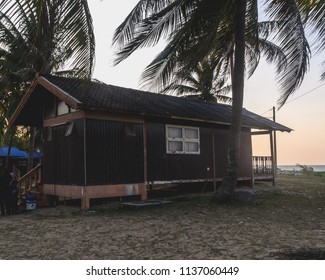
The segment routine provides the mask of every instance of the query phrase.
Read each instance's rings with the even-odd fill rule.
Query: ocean
[[[298,166],[294,165],[278,165],[278,168],[282,170],[293,171],[299,171],[302,169]],[[324,171],[325,173],[325,165],[307,165],[308,167],[312,167],[314,169],[312,170],[318,172],[322,172]]]

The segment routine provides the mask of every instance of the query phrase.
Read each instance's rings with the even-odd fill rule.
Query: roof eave
[[[78,109],[80,107],[81,103],[82,102],[78,100],[74,97],[54,84],[50,82],[50,81],[43,77],[39,76],[38,78],[37,76],[38,83],[62,100],[68,105],[74,109]]]
[[[66,92],[49,81],[45,78],[40,76],[37,76],[32,82],[31,84],[24,95],[10,119],[9,122],[9,126],[14,125],[19,115],[26,104],[33,93],[37,85],[41,85],[42,86],[49,91],[62,100],[73,109],[79,109],[80,106],[81,108],[81,102]]]
[[[37,80],[37,78],[35,78],[32,82],[31,84],[22,98],[22,99],[16,108],[14,112],[9,120],[9,126],[15,125],[14,124],[18,116],[32,94],[34,90],[38,83]]]
[[[88,111],[86,110],[93,111],[99,111],[111,113],[122,114],[128,114],[145,117],[149,117],[167,119],[183,120],[204,123],[208,123],[212,124],[225,125],[229,126],[232,124],[229,122],[224,122],[211,119],[201,119],[197,118],[185,117],[175,115],[157,114],[148,114],[143,112],[133,111],[128,111],[116,110],[108,109],[104,107],[96,107],[88,106],[84,104],[81,104],[78,108],[78,109]],[[246,128],[262,130],[269,130],[274,131],[289,132],[289,133],[293,130],[289,128],[279,124],[275,123],[278,127],[262,126],[258,126],[242,125],[243,128]]]

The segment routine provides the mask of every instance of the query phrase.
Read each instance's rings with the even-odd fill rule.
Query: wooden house
[[[147,187],[151,185],[182,182],[215,181],[222,180],[225,172],[229,129],[231,117],[231,106],[146,92],[109,85],[97,82],[47,75],[36,77],[9,121],[13,125],[36,126],[43,129],[43,154],[41,170],[44,194],[81,200],[82,208],[89,208],[91,198],[139,195],[146,200]],[[239,176],[241,180],[254,180],[254,172],[263,169],[272,177],[272,155],[264,159],[258,160],[252,164],[252,128],[266,134],[276,130],[290,132],[291,129],[243,109],[240,169]],[[267,161],[271,161],[271,167],[267,165]]]

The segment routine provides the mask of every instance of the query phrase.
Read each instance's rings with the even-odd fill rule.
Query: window
[[[44,105],[44,119],[47,119],[59,116],[68,114],[74,112],[78,111],[77,110],[72,108],[65,103],[64,101],[54,97],[50,98],[49,98]]]
[[[166,147],[167,153],[188,154],[200,154],[200,137],[199,128],[193,127],[188,127],[176,126],[166,125]]]
[[[57,114],[58,116],[66,114],[70,113],[69,112],[69,108],[67,104],[63,101],[59,100],[57,103]]]

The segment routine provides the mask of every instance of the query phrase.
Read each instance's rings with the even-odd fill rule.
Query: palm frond
[[[188,85],[180,84],[174,84],[174,83],[164,88],[164,90],[159,93],[161,93],[167,94],[165,93],[171,94],[175,94],[180,96],[189,95],[193,95],[195,94],[200,95],[197,93],[197,89],[192,87]]]
[[[127,58],[137,49],[155,45],[162,38],[166,38],[187,20],[188,16],[194,9],[193,3],[195,3],[195,0],[175,0],[168,6],[157,12],[153,15],[143,19],[135,25],[130,23],[126,28],[128,30],[127,35],[123,36],[124,29],[117,29],[115,33],[116,35],[114,40],[119,42],[120,50],[117,51],[114,63],[116,65]],[[116,39],[119,35],[125,39]],[[132,28],[132,33],[130,34]]]
[[[169,83],[176,66],[178,58],[177,59],[178,55],[174,48],[168,45],[145,69],[141,76],[141,87],[144,88],[150,89],[150,90],[159,92],[163,89],[165,85]]]
[[[303,8],[306,12],[307,9],[308,18],[308,22],[311,27],[311,32],[314,36],[315,39],[313,45],[316,49],[316,53],[320,53],[324,51],[325,49],[325,2],[323,1],[312,1],[312,3],[306,3],[306,1],[303,1]],[[322,65],[323,65],[323,69],[321,75],[322,80],[325,80],[325,59]]]
[[[47,73],[62,67],[66,68],[68,60],[72,69],[76,69],[75,73],[80,77],[90,77],[93,71],[95,51],[95,41],[91,15],[86,0],[68,0],[64,1],[56,0],[3,0],[0,5],[2,13],[9,19],[12,20],[11,26],[16,28],[16,34],[23,44],[25,49],[20,51],[20,57],[25,57],[25,67],[28,60],[36,72],[43,72]],[[14,41],[2,37],[8,46],[13,46]],[[0,32],[5,32],[5,27],[1,25]]]
[[[169,36],[168,44],[165,50],[157,56],[154,60],[145,70],[141,78],[143,84],[152,84],[151,88],[155,87],[160,92],[169,82],[173,72],[177,71],[178,68],[186,69],[187,73],[185,75],[189,74],[196,66],[199,62],[203,60],[207,53],[209,53],[221,46],[225,49],[225,47],[217,37],[219,34],[216,30],[216,26],[220,25],[225,25],[219,17],[219,21],[213,16],[223,14],[224,9],[228,8],[226,1],[217,1],[205,0],[204,3],[210,5],[203,5],[198,7],[192,11],[191,17]],[[177,62],[177,68],[176,68],[176,60]]]
[[[276,73],[279,74],[286,68],[287,64],[287,58],[281,47],[280,47],[276,44],[270,41],[266,40],[260,40],[259,43],[260,52],[266,60],[266,61],[275,65],[276,69]]]
[[[260,59],[260,54],[259,47],[257,50],[255,43],[253,45],[249,44],[248,45],[246,41],[245,58],[245,65],[247,76],[248,78],[252,76],[256,69],[259,63]]]
[[[71,0],[67,1],[66,5],[62,7],[63,14],[62,15],[63,19],[61,22],[60,21],[64,39],[63,43],[70,51],[73,59],[72,68],[78,69],[77,75],[80,76],[89,78],[92,74],[94,64],[95,52],[95,39],[91,14],[86,0]]]
[[[170,10],[170,7],[174,7],[175,11],[177,10],[177,7],[184,3],[186,4],[184,0],[163,0],[159,1],[153,0],[140,0],[130,13],[126,18],[122,24],[115,30],[113,38],[113,45],[118,45],[123,46],[128,44],[136,35],[139,24],[143,23],[144,20],[151,18],[151,20],[155,20],[154,17],[158,16],[159,17],[166,13]],[[192,1],[186,1],[189,3]],[[182,11],[186,11],[186,9]]]
[[[124,22],[116,29],[112,43],[121,48],[116,53],[116,64],[125,59],[137,49],[154,45],[162,38],[166,38],[167,46],[147,67],[141,77],[142,85],[158,91],[172,88],[170,83],[179,84],[192,74],[195,69],[197,74],[203,75],[206,79],[202,82],[201,90],[213,89],[208,73],[199,73],[196,67],[207,59],[208,55],[214,52],[217,57],[224,62],[219,64],[223,76],[232,74],[236,47],[234,37],[237,1],[216,0],[171,0],[167,1],[140,0]],[[283,93],[278,101],[281,107],[287,99],[300,85],[308,69],[311,52],[305,34],[306,23],[311,22],[315,32],[324,38],[325,28],[324,20],[325,10],[323,1],[297,1],[293,0],[279,1],[266,1],[266,14],[269,19],[263,22],[258,22],[258,0],[247,0],[245,21],[246,65],[246,72],[249,78],[254,72],[262,55],[276,67],[277,78]],[[323,50],[325,42],[321,41],[318,46],[318,50]],[[325,79],[325,70],[323,75]]]
[[[286,67],[279,76],[278,80],[283,93],[282,94],[278,101],[279,107],[283,106],[290,95],[300,86],[309,67],[309,61],[311,53],[308,42],[305,35],[305,18],[302,17],[299,7],[295,1],[290,0],[288,1],[270,1],[266,11],[268,15],[274,18],[279,24],[280,31],[277,35],[279,45],[286,54],[287,58],[287,63]]]
[[[20,33],[14,23],[4,14],[0,12],[0,44],[2,47],[2,52],[1,57],[3,60],[2,65],[0,71],[0,75],[3,76],[7,72],[14,72],[20,69],[21,66],[25,67],[27,66],[26,62],[26,58],[28,54],[29,45],[25,40],[24,34]]]

